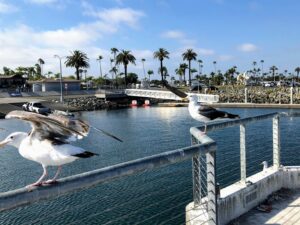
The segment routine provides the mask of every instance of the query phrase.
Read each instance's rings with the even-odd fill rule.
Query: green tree
[[[295,71],[297,74],[297,82],[299,82],[299,79],[300,67],[296,67],[295,70]]]
[[[138,81],[138,75],[135,73],[128,73],[127,79],[128,83],[131,83],[136,84]]]
[[[153,70],[148,70],[147,73],[149,77],[149,83],[150,81],[150,76],[154,74]]]
[[[114,57],[114,61],[116,61],[116,54],[120,51],[116,48],[111,48],[111,53],[112,53]]]
[[[43,76],[43,66],[45,63],[43,59],[39,58],[38,61],[39,66],[40,64],[40,76]]]
[[[182,67],[178,66],[180,67],[175,69],[175,73],[180,77],[180,80],[182,80],[182,76],[184,75],[184,71]]]
[[[169,52],[163,48],[159,48],[159,50],[155,52],[154,53],[154,58],[159,60],[160,62],[160,68],[161,80],[162,84],[164,84],[163,71],[163,60],[166,59],[164,58],[169,59]]]
[[[116,64],[123,64],[124,66],[125,83],[125,87],[127,84],[127,68],[129,63],[131,63],[135,65],[135,62],[136,58],[129,52],[131,51],[127,51],[123,50],[116,56]]]
[[[279,69],[277,67],[273,65],[273,66],[270,67],[270,71],[272,72],[273,80],[275,83],[275,71]]]
[[[71,56],[66,56],[67,60],[65,61],[65,65],[68,67],[75,67],[76,71],[76,76],[77,80],[80,80],[79,71],[80,68],[89,68],[89,59],[86,54],[87,53],[82,52],[78,50],[74,50],[76,51],[71,52]]]
[[[183,71],[184,81],[185,86],[186,84],[186,75],[185,77],[186,73],[186,69],[188,69],[188,65],[186,63],[182,63],[181,65],[180,63],[180,67]]]
[[[100,76],[102,79],[102,72],[101,61],[103,58],[103,56],[99,55],[97,59],[95,60],[99,61],[100,72]]]
[[[186,52],[185,52],[182,54],[183,60],[187,60],[188,62],[189,68],[188,66],[189,70],[189,86],[191,86],[191,62],[192,60],[196,60],[197,59],[196,56],[197,58],[197,53],[194,52],[193,49],[187,49]]]

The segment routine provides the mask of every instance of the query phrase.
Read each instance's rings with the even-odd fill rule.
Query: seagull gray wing
[[[213,120],[217,118],[224,118],[226,115],[226,113],[222,111],[220,111],[212,107],[205,105],[200,105],[199,110],[198,108],[198,113],[210,119],[211,120]]]
[[[236,119],[240,118],[239,115],[232,114],[227,112],[218,110],[212,107],[205,105],[201,105],[198,110],[199,114],[208,118],[211,120],[222,118],[229,119]]]
[[[30,123],[32,127],[32,131],[30,133],[31,138],[37,138],[41,140],[47,139],[57,144],[62,143],[67,143],[71,140],[76,140],[88,135],[89,128],[88,124],[82,121],[73,119],[63,118],[59,116],[46,116],[34,113],[21,111],[13,111],[9,113],[4,117],[8,119],[13,118],[18,119],[26,121]]]

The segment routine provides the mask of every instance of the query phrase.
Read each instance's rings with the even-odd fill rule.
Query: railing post
[[[279,116],[275,116],[273,119],[273,165],[275,169],[278,169],[280,166],[280,135],[279,120]]]
[[[196,154],[198,155],[194,155],[192,159],[193,178],[193,195],[194,207],[196,207],[200,205],[201,203],[201,175],[200,154]],[[193,136],[191,141],[193,146],[194,145],[197,144],[197,141]]]
[[[246,87],[244,91],[245,97],[245,101],[243,102],[248,103],[248,89]]]
[[[242,124],[240,126],[240,163],[241,183],[246,184],[246,133],[245,126],[246,125]]]
[[[290,104],[293,104],[293,85],[290,89]]]
[[[218,223],[217,206],[217,202],[216,183],[216,159],[215,152],[209,152],[206,154],[207,170],[207,196],[208,202],[207,207],[209,219],[208,224],[211,225],[217,225]]]

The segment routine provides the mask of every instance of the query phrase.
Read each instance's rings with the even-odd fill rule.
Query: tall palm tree
[[[272,72],[273,78],[274,83],[275,81],[275,71],[279,69],[277,67],[273,65],[273,66],[270,67],[270,71]]]
[[[299,79],[300,67],[296,67],[295,70],[295,71],[297,74],[297,82],[299,82]]]
[[[217,70],[216,66],[217,62],[215,61],[213,61],[213,62],[215,73],[216,75]]]
[[[76,71],[76,76],[77,80],[80,80],[79,71],[80,68],[89,68],[89,59],[86,54],[87,53],[82,52],[78,50],[74,50],[76,51],[71,52],[71,56],[66,56],[67,60],[65,61],[65,65],[68,67],[75,67]]]
[[[169,76],[168,71],[168,70],[164,65],[162,69],[160,68],[159,67],[158,72],[162,71],[164,79],[165,81],[166,79],[166,77]]]
[[[43,75],[43,66],[45,63],[43,59],[40,58],[39,57],[38,62],[40,66],[40,75]]]
[[[99,55],[97,59],[95,60],[99,61],[100,71],[100,76],[102,79],[102,72],[101,61],[103,58],[103,56]]]
[[[187,60],[189,64],[189,86],[191,86],[191,62],[192,60],[196,60],[197,59],[196,56],[197,58],[197,53],[194,52],[193,49],[187,49],[186,52],[185,52],[182,54],[183,60]]]
[[[264,77],[263,70],[263,68],[264,60],[260,60],[261,66],[261,73],[262,79]]]
[[[185,86],[186,84],[186,79],[185,75],[186,73],[186,69],[188,69],[188,65],[186,63],[182,63],[181,65],[180,63],[180,67],[183,71],[184,81]]]
[[[143,65],[143,69],[144,77],[146,77],[145,71],[144,62],[146,61],[143,57],[141,60]]]
[[[114,60],[116,60],[116,54],[120,51],[116,48],[111,48],[111,52],[113,55],[114,56]]]
[[[202,69],[201,71],[202,67],[201,68],[203,61],[199,59],[198,61],[197,59],[197,61],[199,65],[199,77],[202,73]]]
[[[175,69],[175,73],[180,77],[180,80],[182,80],[182,76],[184,75],[184,71],[182,67],[178,66],[180,67]]]
[[[129,63],[131,63],[135,65],[135,62],[136,58],[129,52],[131,51],[122,50],[116,57],[116,63],[117,65],[122,64],[124,65],[125,84],[126,87],[127,84],[127,67]]]
[[[39,80],[41,77],[41,69],[40,64],[36,63],[38,64],[35,64],[36,72],[34,79],[35,80]]]
[[[163,60],[166,59],[164,58],[169,59],[169,52],[163,48],[159,48],[159,50],[155,52],[154,53],[154,58],[155,58],[159,59],[160,63],[160,71],[162,84],[164,83],[163,80],[164,80],[163,77]]]
[[[147,73],[149,77],[149,83],[150,81],[150,75],[153,75],[154,74],[153,70],[148,70]]]

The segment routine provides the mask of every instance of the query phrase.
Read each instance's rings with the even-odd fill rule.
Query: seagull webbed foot
[[[51,184],[55,184],[59,182],[56,180],[51,179],[43,182],[41,183],[43,184],[50,185]]]

